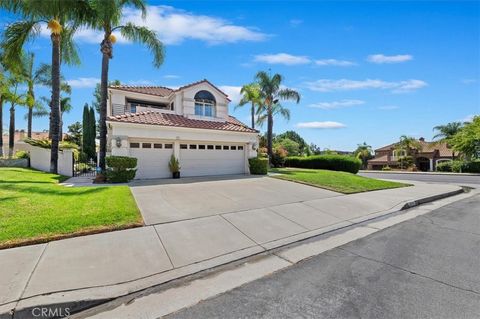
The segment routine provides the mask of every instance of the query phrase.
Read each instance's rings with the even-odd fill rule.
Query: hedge
[[[480,160],[474,160],[476,161],[466,162],[465,162],[462,168],[462,172],[469,173],[480,173]]]
[[[108,167],[106,172],[106,176],[108,181],[114,183],[122,183],[127,182],[134,179],[136,173],[136,169],[134,169],[137,165],[137,158],[130,157],[124,156],[106,156],[106,163]]]
[[[480,173],[480,160],[476,160],[468,162],[464,162],[459,160],[443,162],[437,164],[436,169],[437,171],[444,172],[451,172],[476,173]]]
[[[258,158],[251,158],[249,159],[250,173],[256,175],[266,175],[268,171],[268,158],[264,158],[260,157]]]
[[[303,168],[316,169],[320,169],[349,172],[355,174],[358,172],[362,164],[361,160],[351,156],[339,155],[335,155],[315,155],[306,157],[302,157],[296,156],[286,158],[285,165],[287,167]]]

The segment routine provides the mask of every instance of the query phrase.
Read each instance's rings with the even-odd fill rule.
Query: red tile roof
[[[135,113],[128,113],[120,115],[108,117],[108,121],[117,122],[141,124],[165,126],[204,129],[231,131],[253,133],[257,133],[258,131],[250,128],[233,117],[229,116],[228,120],[220,122],[214,121],[191,119],[184,116],[173,114],[149,111],[145,112]]]
[[[439,152],[439,156],[442,157],[451,157],[452,155],[452,150],[448,147],[446,143],[442,142],[429,142],[418,140],[421,146],[422,144],[422,149],[418,151],[420,152],[418,153],[432,153],[436,150],[440,151]],[[399,143],[395,143],[376,149],[376,151],[382,151],[391,150],[395,148],[395,146]]]
[[[182,86],[177,89],[170,88],[161,86],[141,86],[119,85],[113,85],[109,86],[109,88],[126,91],[144,94],[153,95],[157,96],[164,97],[168,96],[173,93],[202,83],[207,83],[217,90],[219,92],[225,96],[230,101],[227,94],[206,79],[205,79],[195,82]]]

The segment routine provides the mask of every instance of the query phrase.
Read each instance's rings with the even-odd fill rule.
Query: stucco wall
[[[43,171],[48,172],[50,171],[50,149],[46,149],[38,147],[30,147],[30,167]],[[58,152],[58,173],[65,176],[73,176],[73,150],[68,149]]]

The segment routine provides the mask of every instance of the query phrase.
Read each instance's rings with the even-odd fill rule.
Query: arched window
[[[394,150],[393,153],[393,158],[398,158],[407,156],[407,154],[406,150],[401,149],[399,150]]]
[[[211,93],[207,91],[203,90],[198,92],[197,92],[194,98],[195,102],[195,115],[213,117],[215,116],[215,105],[216,103],[215,98],[212,93]]]

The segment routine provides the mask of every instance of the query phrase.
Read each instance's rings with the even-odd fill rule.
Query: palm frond
[[[61,36],[61,43],[60,41],[61,49],[60,47],[62,62],[63,62],[69,65],[80,65],[81,63],[80,58],[78,53],[79,49],[73,39],[73,34],[77,31],[78,25],[72,24],[64,27]]]
[[[8,65],[14,65],[20,62],[21,56],[20,52],[21,52],[24,45],[38,35],[40,31],[40,25],[38,20],[25,20],[16,22],[15,22],[7,26],[4,32],[4,37],[2,46],[4,50],[4,62]]]
[[[153,63],[155,67],[159,67],[163,63],[164,59],[164,49],[163,44],[158,38],[156,32],[153,31],[145,27],[137,26],[132,23],[128,23],[121,27],[120,31],[123,37],[129,40],[139,43],[145,44],[150,50],[153,53],[154,59]]]
[[[292,100],[296,102],[298,104],[300,101],[300,94],[296,91],[292,89],[286,88],[284,89],[279,90],[278,95],[282,100]]]

